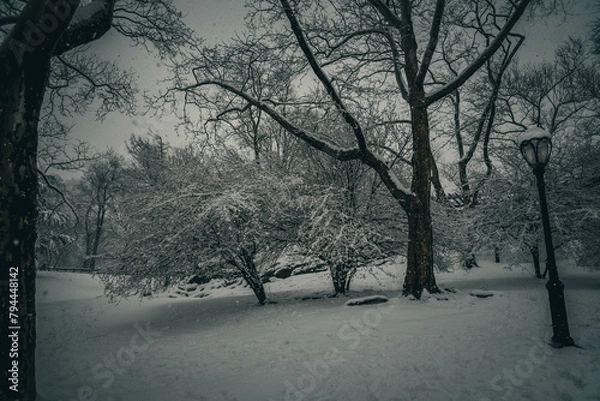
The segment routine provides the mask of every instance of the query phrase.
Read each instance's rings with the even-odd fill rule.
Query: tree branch
[[[73,228],[76,228],[80,221],[77,213],[74,207],[66,198],[63,192],[51,183],[45,173],[39,169],[37,169],[38,174],[40,175],[48,187],[54,191],[59,194],[59,195],[63,201],[71,210],[76,220],[74,225]],[[76,234],[77,236],[77,231]]]
[[[0,44],[0,62],[4,62],[5,57],[14,57],[19,65],[23,64],[26,58],[32,57],[26,62],[34,64],[50,55],[57,44],[61,40],[61,36],[68,27],[79,5],[79,0],[73,0],[69,2],[70,6],[65,13],[62,19],[58,20],[57,24],[53,30],[44,34],[44,40],[38,43],[33,43],[30,37],[32,29],[43,25],[41,20],[46,14],[54,15],[52,9],[53,3],[47,0],[32,0],[27,3],[22,10],[9,33]]]
[[[301,26],[288,0],[280,0],[283,8],[287,17],[290,22],[292,30],[297,39],[298,43],[309,63],[313,71],[320,81],[325,87],[328,94],[348,125],[351,127],[357,140],[359,148],[363,153],[367,151],[366,141],[359,123],[350,113],[347,109],[343,101],[333,86],[331,81],[318,63],[304,36]]]
[[[342,149],[326,141],[318,139],[313,135],[302,129],[294,124],[275,110],[260,100],[255,98],[243,91],[221,81],[207,80],[185,88],[177,88],[176,90],[186,92],[203,86],[214,85],[220,87],[240,97],[254,106],[265,112],[287,131],[316,149],[321,151],[341,161],[355,160],[360,158],[360,149]]]
[[[521,0],[508,20],[505,25],[488,47],[467,67],[452,81],[447,84],[443,87],[426,96],[426,104],[429,105],[446,96],[458,88],[465,82],[491,57],[495,54],[509,34],[511,30],[522,15],[530,2],[530,0]]]
[[[357,148],[344,149],[336,146],[324,140],[319,139],[294,124],[275,110],[260,100],[255,98],[243,91],[221,81],[207,80],[188,87],[173,89],[184,92],[189,91],[205,86],[213,85],[221,88],[240,97],[249,103],[266,113],[290,134],[303,141],[312,147],[338,160],[342,161],[359,160],[371,167],[376,171],[394,198],[398,200],[402,207],[406,207],[408,200],[412,194],[400,181],[384,160],[367,149],[364,152]]]
[[[392,53],[392,60],[394,68],[394,74],[397,85],[404,100],[408,102],[408,91],[402,77],[402,71],[400,67],[400,53],[397,46],[392,33],[388,30],[387,35],[390,46]]]
[[[416,79],[416,84],[419,85],[423,84],[426,75],[432,60],[433,55],[438,43],[440,27],[445,5],[445,0],[437,0],[436,7],[430,33],[429,41],[422,59]]]

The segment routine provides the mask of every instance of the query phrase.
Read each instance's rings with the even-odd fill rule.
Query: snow
[[[402,184],[396,175],[391,169],[387,171],[389,178],[397,189],[402,192],[408,196],[414,196],[415,194]],[[377,160],[386,165],[387,165],[387,163],[383,157],[377,154],[373,154],[373,155]]]
[[[547,131],[539,127],[535,126],[530,126],[527,130],[520,134],[517,140],[517,142],[519,145],[524,142],[536,138],[546,138],[551,139],[551,134]]]
[[[72,26],[76,26],[86,22],[92,18],[96,13],[100,12],[108,7],[106,0],[93,0],[87,4],[81,5],[78,7],[74,14],[70,24]]]
[[[294,276],[267,284],[267,294],[275,303],[260,307],[249,289],[242,286],[213,288],[205,298],[163,296],[147,300],[124,300],[116,305],[109,303],[98,280],[86,274],[39,272],[37,281],[38,316],[37,381],[40,401],[105,400],[121,401],[274,400],[476,400],[600,400],[600,310],[597,306],[600,292],[600,274],[560,266],[572,335],[580,348],[553,349],[548,345],[551,335],[549,307],[544,282],[534,278],[532,269],[503,269],[504,265],[478,261],[482,268],[438,274],[438,283],[444,290],[443,297],[416,302],[400,296],[403,264],[386,264],[383,269],[399,278],[391,280],[386,276],[357,275],[352,285],[352,298],[383,294],[390,300],[384,304],[344,307],[348,297],[329,298],[332,291],[328,272]],[[481,300],[470,293],[492,292],[495,296]]]

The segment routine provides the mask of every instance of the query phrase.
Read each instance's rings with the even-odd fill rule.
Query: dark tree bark
[[[408,229],[409,238],[407,256],[407,267],[403,285],[403,295],[407,296],[412,295],[419,300],[424,289],[431,293],[439,293],[440,291],[436,283],[434,271],[433,256],[433,244],[430,208],[430,204],[420,202],[416,200],[411,202],[407,213],[409,230]]]
[[[431,214],[431,175],[432,167],[429,120],[424,85],[425,74],[429,67],[432,55],[437,43],[441,15],[444,8],[444,1],[438,1],[430,38],[420,66],[418,60],[416,39],[413,29],[411,3],[404,0],[401,4],[401,21],[392,21],[399,24],[405,61],[405,72],[408,85],[408,102],[410,107],[411,117],[413,148],[413,170],[411,188],[414,195],[408,198],[406,209],[408,221],[408,235],[407,268],[403,288],[403,295],[412,295],[419,299],[424,289],[431,293],[440,293],[435,280],[433,257],[433,238]]]
[[[330,266],[330,272],[334,289],[334,296],[341,294],[346,295],[349,290],[351,281],[356,271],[356,268],[350,268],[344,264],[334,264]]]
[[[230,264],[239,270],[243,278],[253,291],[260,305],[264,305],[266,303],[267,299],[262,280],[258,272],[254,259],[256,253],[255,249],[248,250],[244,247],[241,247],[235,252],[229,250],[223,251],[223,256],[226,262]]]
[[[541,270],[540,257],[539,248],[537,244],[536,245],[529,247],[529,249],[532,255],[535,273],[535,277],[541,279],[542,277]]]
[[[330,266],[330,273],[332,277],[332,281],[334,288],[334,296],[337,296],[339,294],[346,294],[346,280],[347,272],[342,265],[342,267],[332,265],[334,266]]]
[[[53,51],[62,34],[68,26],[79,1],[75,0],[63,3],[47,0],[31,1],[26,5],[13,28],[0,47],[0,246],[0,281],[2,288],[0,295],[1,322],[0,335],[4,343],[9,334],[16,334],[18,352],[10,352],[7,346],[0,347],[0,375],[2,399],[28,401],[36,399],[35,362],[36,328],[35,323],[35,261],[37,182],[37,128]],[[8,282],[15,279],[18,286],[13,289]],[[15,314],[9,314],[9,306],[16,306]],[[64,7],[57,7],[59,3]]]
[[[96,259],[103,230],[104,221],[106,213],[106,209],[104,205],[99,205],[97,212],[96,210],[95,226],[93,230],[89,227],[88,221],[86,215],[86,253],[83,265],[83,269],[95,270],[96,263]]]
[[[346,293],[349,292],[351,283],[353,278],[357,271],[357,268],[355,267],[353,268],[351,268],[347,275],[346,281],[346,285],[345,289]]]
[[[431,293],[436,293],[440,292],[435,279],[433,257],[433,238],[431,214],[431,196],[430,175],[431,167],[429,129],[429,122],[427,108],[424,103],[424,91],[419,91],[422,95],[421,99],[415,99],[411,101],[411,111],[413,134],[413,177],[412,188],[414,195],[409,199],[406,212],[408,220],[408,235],[407,268],[402,290],[405,296],[412,295],[419,299],[424,288]]]

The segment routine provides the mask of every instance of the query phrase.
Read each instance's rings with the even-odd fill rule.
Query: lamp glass
[[[523,156],[529,165],[533,168],[538,164],[536,153],[534,146],[534,144],[530,141],[526,141],[521,144],[521,152]]]
[[[537,148],[537,159],[539,163],[544,164],[544,165],[548,163],[550,156],[552,148],[551,141],[547,138],[542,138],[538,141]]]

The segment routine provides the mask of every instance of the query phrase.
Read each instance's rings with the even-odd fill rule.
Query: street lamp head
[[[546,131],[538,127],[530,127],[529,129],[520,135],[518,141],[520,145],[520,150],[524,158],[532,169],[543,167],[548,163],[552,149],[551,135]]]

